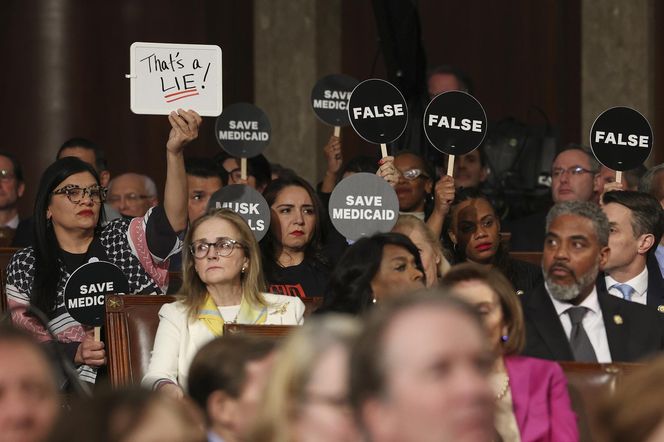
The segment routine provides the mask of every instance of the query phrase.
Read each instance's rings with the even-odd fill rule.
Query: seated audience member
[[[107,188],[111,178],[104,151],[100,147],[90,140],[83,138],[72,138],[63,143],[57,152],[56,159],[72,156],[76,157],[90,165],[96,170],[99,176],[100,186]],[[109,204],[105,202],[103,208],[105,223],[109,222],[120,217],[120,213],[113,207]]]
[[[322,254],[322,218],[324,214],[319,200],[313,188],[302,178],[295,176],[288,179],[281,179],[270,183],[264,192],[264,196],[271,210],[271,218],[269,230],[261,242],[264,271],[269,292],[305,298],[324,296],[329,278],[330,272],[328,261]]]
[[[372,312],[352,351],[350,375],[350,402],[366,439],[375,442],[475,441],[488,442],[496,440],[493,411],[495,398],[489,378],[494,359],[481,320],[473,307],[453,297],[435,291],[428,294],[418,294],[399,298]]]
[[[449,270],[450,265],[444,255],[441,244],[434,236],[433,234],[423,221],[411,215],[400,215],[392,231],[396,233],[400,233],[408,237],[418,249],[425,276],[425,283],[426,287],[430,287],[438,285],[440,278]]]
[[[626,190],[637,191],[641,179],[648,170],[645,166],[641,165],[636,168],[623,172],[622,177],[622,181],[620,184],[616,183],[616,171],[613,170],[601,164],[599,170],[594,179],[594,189],[598,204],[600,196],[605,192],[605,186],[609,184],[617,185],[620,190]],[[613,190],[619,190],[617,189],[610,189]]]
[[[552,163],[551,174],[551,195],[554,203],[569,201],[596,201],[597,195],[595,191],[594,178],[599,169],[599,164],[592,153],[587,148],[579,146],[570,146],[559,152]],[[510,223],[506,230],[511,232],[510,251],[541,251],[544,240],[545,229],[544,228],[547,211],[541,211]]]
[[[454,257],[454,263],[469,261],[489,267],[495,267],[503,273],[516,289],[520,293],[529,291],[542,282],[541,268],[533,264],[511,258],[500,238],[500,221],[489,201],[477,188],[466,188],[459,190],[452,205],[448,235],[453,245]]]
[[[271,181],[271,171],[270,164],[263,154],[247,159],[247,178],[245,182],[241,178],[241,163],[240,159],[232,157],[223,150],[214,157],[214,161],[224,169],[228,175],[228,184],[246,184],[257,190],[261,194]]]
[[[664,230],[664,215],[658,201],[648,194],[632,191],[611,191],[604,194],[602,209],[608,219],[610,227],[609,241],[610,253],[603,272],[598,279],[598,290],[608,290],[609,294],[658,309],[664,309],[664,282],[655,255],[655,250]]]
[[[639,191],[650,194],[652,196],[656,199],[664,209],[664,173],[664,164],[660,164],[649,169],[639,182]],[[662,275],[664,275],[664,237],[663,235],[655,250],[655,255]]]
[[[526,322],[526,340],[525,355],[554,360],[571,360],[583,362],[632,362],[662,350],[664,341],[664,333],[658,313],[637,303],[625,301],[596,288],[595,284],[599,272],[605,267],[609,253],[609,223],[606,216],[596,204],[589,202],[568,201],[554,206],[547,215],[546,232],[542,265],[545,283],[520,297]]]
[[[246,440],[249,429],[253,422],[258,408],[262,401],[263,392],[268,376],[272,369],[274,359],[272,355],[276,342],[275,340],[237,334],[216,338],[202,347],[193,360],[188,381],[188,394],[205,411],[209,441],[236,442]]]
[[[25,190],[21,165],[16,157],[12,154],[8,152],[0,151],[0,242],[4,246],[25,247],[29,245],[21,232],[25,230],[27,226],[26,221],[19,219],[18,206],[18,199],[21,198]]]
[[[0,441],[42,442],[49,435],[61,408],[55,372],[48,355],[44,349],[26,333],[6,325],[0,325]]]
[[[450,204],[454,198],[454,179],[446,175],[435,182],[435,170],[427,165],[423,158],[414,153],[405,151],[397,154],[394,159],[394,165],[398,171],[398,181],[395,188],[399,202],[400,213],[413,215],[426,222],[436,238],[440,238],[445,218],[449,211]],[[434,205],[427,204],[427,200],[432,200]]]
[[[166,292],[168,258],[180,251],[181,243],[177,234],[186,228],[186,187],[183,156],[183,147],[197,137],[201,117],[193,111],[180,111],[179,115],[174,113],[168,116],[172,127],[166,146],[167,175],[164,204],[150,210],[145,217],[132,220],[118,219],[102,227],[101,204],[106,196],[96,171],[88,164],[75,157],[66,157],[56,161],[44,171],[40,182],[34,208],[35,246],[16,251],[8,266],[6,291],[13,322],[31,332],[39,341],[49,345],[58,345],[76,366],[81,380],[94,384],[97,374],[97,368],[106,364],[104,343],[93,340],[92,327],[83,326],[69,315],[64,302],[64,289],[70,274],[93,258],[110,262],[118,266],[128,278],[129,293],[162,294]],[[41,322],[27,310],[27,305],[42,311],[50,321],[48,325],[55,335],[57,343]]]
[[[158,199],[156,186],[153,180],[145,175],[133,173],[125,173],[112,179],[108,185],[107,202],[113,206],[123,217],[141,217],[145,215],[150,208],[158,205]]]
[[[164,304],[159,313],[160,320],[148,369],[141,383],[146,387],[160,390],[174,397],[182,397],[192,359],[201,347],[215,337],[223,335],[223,323],[299,325],[303,320],[304,306],[300,298],[264,293],[264,282],[259,249],[254,234],[239,214],[227,209],[217,209],[204,215],[192,224],[186,234],[183,249],[182,299],[174,303]]]
[[[638,191],[650,194],[658,200],[664,208],[664,164],[660,164],[648,169],[639,182]]]
[[[479,189],[489,176],[489,168],[487,162],[486,156],[481,146],[467,154],[455,156],[454,169],[454,184],[456,189],[474,187]]]
[[[487,270],[470,262],[453,267],[443,278],[443,285],[476,308],[482,318],[489,337],[489,342],[496,357],[492,372],[492,384],[494,388],[496,407],[495,426],[503,441],[535,441],[570,442],[579,440],[576,416],[572,410],[565,377],[561,367],[554,362],[519,355],[525,343],[525,328],[520,302],[508,280],[496,269]]]
[[[348,390],[349,355],[351,345],[359,333],[360,325],[354,319],[342,316],[331,315],[310,320],[299,330],[290,335],[277,355],[267,383],[265,394],[260,403],[255,427],[249,440],[255,442],[289,442],[293,441],[338,442],[361,442],[352,414],[349,413]]]
[[[329,289],[322,307],[318,310],[322,313],[335,312],[359,315],[368,311],[373,304],[423,288],[425,283],[423,270],[418,249],[407,236],[397,233],[383,233],[362,238],[349,247],[336,265],[330,280]]]
[[[178,441],[195,442],[206,442],[203,417],[196,407],[185,401],[178,401],[153,392],[131,388],[115,390],[103,390],[91,398],[77,400],[69,413],[63,414],[48,440],[50,442],[89,442],[93,441],[126,442],[174,442]]]
[[[595,418],[604,432],[602,440],[608,442],[658,442],[664,440],[664,409],[661,405],[664,394],[664,379],[662,375],[664,371],[664,357],[660,356],[639,369],[628,374],[618,385],[615,391],[606,396],[598,408]]]
[[[427,89],[430,100],[442,93],[450,91],[461,91],[473,94],[473,87],[471,79],[467,74],[456,67],[449,65],[442,65],[430,69],[427,73]]]
[[[185,160],[185,168],[187,176],[188,200],[188,218],[190,223],[192,223],[205,213],[211,196],[228,183],[228,178],[224,169],[217,166],[210,159],[204,158],[189,158]]]

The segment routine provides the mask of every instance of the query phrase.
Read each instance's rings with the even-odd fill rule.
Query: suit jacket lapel
[[[533,324],[555,360],[574,360],[569,341],[548,293],[543,283],[532,292],[532,296],[528,297],[528,306],[529,314]]]
[[[628,348],[630,324],[625,323],[626,318],[621,313],[621,302],[627,302],[614,297],[607,292],[598,290],[598,299],[602,313],[604,325],[612,360],[617,361],[629,360]]]

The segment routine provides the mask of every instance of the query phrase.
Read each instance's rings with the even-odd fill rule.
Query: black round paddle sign
[[[379,79],[368,79],[356,86],[351,95],[348,107],[349,118],[352,126],[359,136],[371,143],[380,144],[387,144],[399,138],[404,131],[408,122],[407,107],[404,97],[398,89],[387,81]]]
[[[479,147],[487,134],[487,118],[484,109],[477,99],[465,92],[459,91],[448,91],[435,96],[426,108],[423,120],[424,130],[428,139],[435,148],[448,155],[464,155]]]
[[[212,195],[208,204],[208,211],[221,208],[227,208],[237,213],[245,220],[259,242],[263,238],[269,229],[271,216],[270,208],[265,199],[258,191],[247,185],[238,184],[223,187]]]
[[[329,214],[334,227],[347,239],[354,240],[380,232],[389,232],[396,223],[399,212],[399,201],[393,188],[382,178],[374,174],[366,173],[356,173],[344,179],[334,188],[329,201]]]
[[[624,107],[613,107],[600,114],[593,124],[590,133],[590,142],[593,153],[599,162],[608,168],[618,171],[624,171],[632,169],[644,163],[650,154],[653,146],[653,132],[648,120],[640,113],[632,108]]]
[[[271,135],[271,126],[267,116],[261,109],[252,104],[246,103],[236,103],[225,108],[220,116],[216,119],[215,128],[215,135],[218,142],[223,149],[232,156],[240,158],[250,158],[261,154],[269,143]]]
[[[65,286],[64,297],[65,306],[70,316],[83,325],[98,327],[103,325],[105,312],[105,294],[129,293],[129,284],[126,276],[118,266],[109,262],[101,261],[93,259],[89,262],[82,265],[71,274]]]
[[[354,78],[344,75],[328,75],[319,80],[315,85],[311,93],[311,101],[312,107],[317,117],[324,123],[333,126],[343,127],[349,125],[348,106],[348,102],[352,92],[359,82]]]

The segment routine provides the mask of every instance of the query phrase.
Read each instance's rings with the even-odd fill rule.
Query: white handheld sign
[[[135,114],[145,114],[166,115],[180,108],[193,109],[203,116],[218,116],[222,110],[222,54],[220,46],[208,45],[177,44],[134,42],[130,48],[130,74],[125,76],[130,79],[131,102],[130,107]]]

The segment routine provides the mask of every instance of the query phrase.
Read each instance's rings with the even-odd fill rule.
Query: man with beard
[[[525,317],[527,342],[523,354],[530,356],[554,360],[573,360],[583,362],[635,361],[664,348],[664,329],[657,312],[650,310],[644,306],[609,295],[605,290],[598,290],[594,285],[599,272],[606,265],[610,251],[608,246],[609,224],[607,217],[598,206],[589,202],[569,201],[554,205],[547,215],[542,265],[545,283],[521,298]]]

